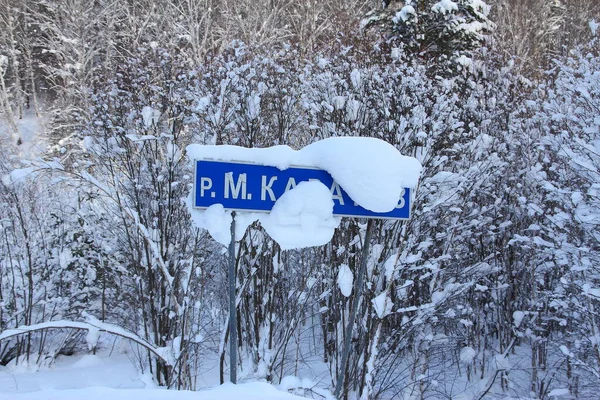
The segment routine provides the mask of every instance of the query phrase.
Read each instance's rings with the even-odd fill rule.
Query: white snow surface
[[[302,166],[326,170],[358,205],[375,212],[390,212],[396,207],[405,187],[416,188],[422,165],[414,158],[404,156],[393,146],[379,139],[360,137],[333,137],[313,143],[297,151],[287,146],[278,146],[267,148],[246,148],[228,145],[221,146],[192,144],[186,148],[189,160],[208,159],[222,161],[252,163],[276,167],[283,170],[293,166]],[[247,226],[258,219],[271,236],[285,249],[299,248],[326,244],[330,240],[340,221],[332,216],[333,204],[331,192],[318,181],[308,184],[300,184],[279,198],[270,214],[236,212],[236,240],[240,240]],[[189,194],[188,205],[193,221],[197,226],[208,230],[215,240],[225,245],[230,242],[231,215],[220,205],[214,205],[203,211],[191,207],[193,194]]]
[[[570,394],[569,389],[567,388],[561,388],[557,389],[552,389],[548,395],[549,397],[553,398],[565,396],[569,396]]]
[[[259,382],[252,382],[237,385],[227,384],[208,390],[196,391],[182,391],[158,389],[121,389],[98,386],[78,389],[53,389],[15,394],[0,394],[0,399],[25,400],[104,400],[108,399],[115,400],[130,400],[134,399],[153,400],[235,400],[242,398],[246,400],[297,400],[303,398],[280,391],[271,385]]]
[[[0,400],[106,400],[133,400],[137,399],[150,400],[235,400],[298,400],[303,398],[287,393],[288,387],[278,387],[262,382],[244,382],[237,385],[229,384],[192,391],[167,390],[153,383],[147,372],[143,375],[135,368],[128,355],[120,354],[107,355],[103,353],[98,355],[89,354],[81,356],[61,356],[49,367],[37,368],[33,365],[17,365],[10,364],[6,367],[0,367]]]

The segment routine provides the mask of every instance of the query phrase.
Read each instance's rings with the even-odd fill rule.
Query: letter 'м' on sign
[[[248,163],[214,161],[210,160],[195,160],[194,197],[194,208],[206,208],[214,204],[222,204],[225,209],[238,211],[259,212],[270,212],[277,199],[285,192],[295,187],[299,182],[315,180],[320,181],[331,190],[334,205],[333,214],[337,216],[395,219],[410,219],[410,188],[405,188],[395,209],[386,213],[378,213],[364,209],[353,201],[340,185],[336,183],[328,172],[310,167],[293,167],[283,170],[274,167]]]

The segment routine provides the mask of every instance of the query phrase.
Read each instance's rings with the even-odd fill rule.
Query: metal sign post
[[[230,382],[237,384],[237,327],[236,286],[236,270],[235,266],[236,262],[235,257],[235,211],[231,212],[232,219],[230,231],[231,233],[231,238],[229,246],[229,273],[228,277],[229,295],[229,315],[230,345]]]

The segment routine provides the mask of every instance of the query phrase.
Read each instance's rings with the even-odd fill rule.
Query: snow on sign
[[[309,181],[318,181],[324,184],[331,192],[334,206],[332,215],[371,218],[400,219],[408,219],[410,215],[410,189],[406,188],[402,191],[397,205],[392,211],[380,213],[368,210],[357,204],[332,177],[327,171],[309,167],[291,167],[281,170],[276,167],[247,163],[204,160],[195,160],[195,169],[194,208],[207,208],[214,204],[221,204],[226,209],[231,210],[255,212],[270,212],[276,202],[283,194],[296,187],[300,182]]]

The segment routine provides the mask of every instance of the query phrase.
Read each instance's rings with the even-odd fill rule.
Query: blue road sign
[[[206,160],[196,160],[195,177],[195,191],[194,207],[199,208],[206,208],[214,204],[222,204],[224,209],[255,212],[269,212],[279,197],[302,181],[316,180],[321,182],[331,190],[334,206],[333,214],[339,216],[393,219],[408,219],[410,215],[410,189],[406,188],[403,193],[396,208],[388,213],[378,213],[367,210],[355,203],[343,189],[336,183],[327,171],[304,167],[293,167],[283,170],[274,167],[255,164]]]

